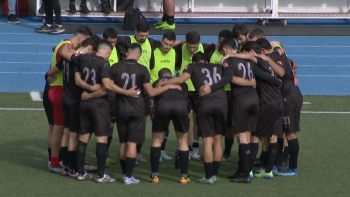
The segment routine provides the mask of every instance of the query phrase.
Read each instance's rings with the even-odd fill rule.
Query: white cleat
[[[116,181],[116,179],[110,177],[109,175],[105,174],[104,175],[102,178],[98,177],[96,181],[99,183],[111,183]]]
[[[82,181],[86,180],[90,180],[93,179],[93,175],[86,173],[84,175],[80,175],[80,173],[77,177],[77,180]]]
[[[147,161],[142,154],[138,153],[136,158],[138,162],[142,162],[143,163],[147,162]]]
[[[133,176],[129,178],[125,176],[124,175],[123,180],[125,185],[139,184],[141,182],[133,177]]]
[[[172,157],[168,156],[166,152],[165,151],[161,151],[161,158],[166,161],[168,161],[172,160]]]

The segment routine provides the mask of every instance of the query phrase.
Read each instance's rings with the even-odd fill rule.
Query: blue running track
[[[289,57],[296,61],[299,65],[298,73],[300,88],[304,95],[350,95],[350,37],[324,36],[300,36],[296,37],[290,36],[274,36],[267,39],[280,41],[285,47]],[[44,75],[49,67],[52,55],[52,47],[57,44],[60,40],[71,37],[71,35],[56,35],[58,36],[38,34],[34,32],[34,28],[40,26],[39,22],[16,25],[7,24],[3,19],[0,22],[0,92],[19,92],[42,91],[44,86]],[[210,36],[202,36],[202,43],[213,42],[217,42],[217,35]],[[160,36],[156,36],[151,35],[151,38],[160,39]],[[184,39],[184,35],[179,35],[178,39]]]

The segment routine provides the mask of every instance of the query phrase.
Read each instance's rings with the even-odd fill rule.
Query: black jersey
[[[223,87],[216,90],[204,96],[200,96],[198,95],[198,91],[202,86],[206,85],[210,86],[219,82],[221,79],[223,75],[223,71],[222,66],[217,64],[199,63],[194,63],[196,64],[191,64],[186,67],[185,66],[184,72],[185,72],[191,75],[191,79],[195,88],[196,92],[195,97],[197,101],[198,104],[204,102],[208,102],[208,103],[217,101],[219,102],[222,100],[226,101],[227,100],[225,92]]]
[[[171,102],[178,101],[187,101],[188,96],[187,87],[186,83],[182,83],[184,84],[181,84],[182,91],[181,91],[177,89],[170,89],[155,97],[155,101],[158,102],[162,102],[167,101]],[[164,77],[157,80],[153,83],[153,87],[156,87],[159,82],[161,81],[165,81],[170,79],[174,77]]]
[[[282,102],[282,97],[280,89],[277,87],[267,83],[257,78],[257,85],[256,87],[260,102],[260,104],[280,103]],[[256,58],[258,59],[258,67],[263,71],[271,75],[272,76],[277,78],[277,77],[270,66],[269,63],[260,58]]]
[[[223,65],[229,64],[228,65],[229,68],[233,69],[234,77],[239,77],[248,80],[253,80],[255,77],[267,82],[268,83],[274,85],[278,87],[280,85],[280,81],[277,79],[259,69],[257,65],[254,63],[248,60],[241,59],[235,58],[228,58],[228,59],[224,61]],[[245,99],[249,98],[253,96],[257,96],[256,91],[252,86],[240,86],[231,83],[231,90],[233,98],[234,99]]]
[[[82,80],[83,80],[88,84],[92,86],[99,84],[103,85],[102,83],[102,79],[106,78],[110,79],[110,66],[108,61],[101,57],[94,55],[80,55],[78,56],[72,55],[71,62],[72,63],[76,65],[75,68],[75,72],[80,72],[81,74]],[[94,102],[94,100],[96,100],[103,99],[107,101],[107,95],[100,98],[96,98],[87,100],[81,102]],[[89,93],[91,91],[85,90]]]
[[[62,70],[63,81],[64,91],[63,95],[62,102],[66,104],[70,104],[80,102],[81,98],[82,89],[78,86],[76,85],[75,78],[75,70],[77,65],[62,58],[57,64],[56,67],[60,70]]]
[[[282,82],[281,93],[284,101],[287,102],[298,102],[302,100],[302,96],[300,90],[297,85],[296,87],[294,84],[294,72],[293,74],[292,66],[288,58],[285,54],[281,55],[280,55],[278,51],[275,51],[267,55],[279,65],[283,67],[285,71],[285,75],[281,78]]]
[[[144,90],[143,85],[150,82],[150,76],[147,68],[140,64],[135,60],[124,60],[119,62],[111,67],[111,78],[115,84],[124,89],[129,89],[135,86],[142,91],[137,98],[117,94],[116,96],[118,115],[127,116],[145,116],[145,102],[143,96],[145,91]]]

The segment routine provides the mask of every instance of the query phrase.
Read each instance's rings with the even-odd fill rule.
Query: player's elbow
[[[276,73],[279,77],[283,77],[285,74],[285,70],[284,69],[282,70],[277,73]]]

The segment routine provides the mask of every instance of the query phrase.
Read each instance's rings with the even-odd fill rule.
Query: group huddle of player
[[[287,56],[281,44],[277,41],[268,41],[261,29],[248,30],[247,26],[241,23],[234,26],[232,31],[228,30],[220,31],[217,44],[201,44],[199,32],[189,30],[184,41],[177,40],[174,32],[166,31],[160,41],[149,38],[149,24],[144,20],[137,24],[135,35],[126,37],[117,36],[117,32],[112,28],[105,29],[102,39],[92,33],[87,26],[78,27],[71,39],[62,41],[53,48],[52,63],[45,77],[46,82],[43,101],[49,124],[48,141],[49,163],[48,167],[52,171],[81,180],[94,179],[89,171],[97,171],[97,182],[115,182],[115,179],[105,173],[105,168],[114,162],[108,157],[108,151],[112,138],[113,128],[116,123],[119,140],[119,158],[123,182],[128,185],[140,183],[133,175],[134,166],[147,161],[141,154],[141,147],[145,140],[146,122],[148,115],[152,121],[152,143],[150,153],[151,170],[150,181],[155,184],[159,183],[158,169],[161,162],[173,159],[164,152],[171,120],[174,126],[178,143],[177,157],[179,158],[180,184],[186,184],[191,181],[188,174],[189,159],[203,160],[205,176],[195,182],[211,184],[218,182],[217,177],[221,162],[231,161],[231,151],[235,135],[239,146],[239,161],[238,170],[228,177],[231,182],[242,183],[250,183],[253,177],[272,179],[276,176],[298,176],[297,166],[299,147],[296,133],[300,130],[300,116],[303,100],[295,74],[297,67],[296,63]],[[96,138],[96,146],[97,168],[85,162],[86,148],[93,132]],[[199,138],[203,139],[203,157],[198,154]],[[262,143],[262,150],[259,160],[257,158],[259,139]],[[190,124],[191,118],[193,122],[193,139],[191,145]],[[224,151],[222,145],[223,136],[225,144]]]

